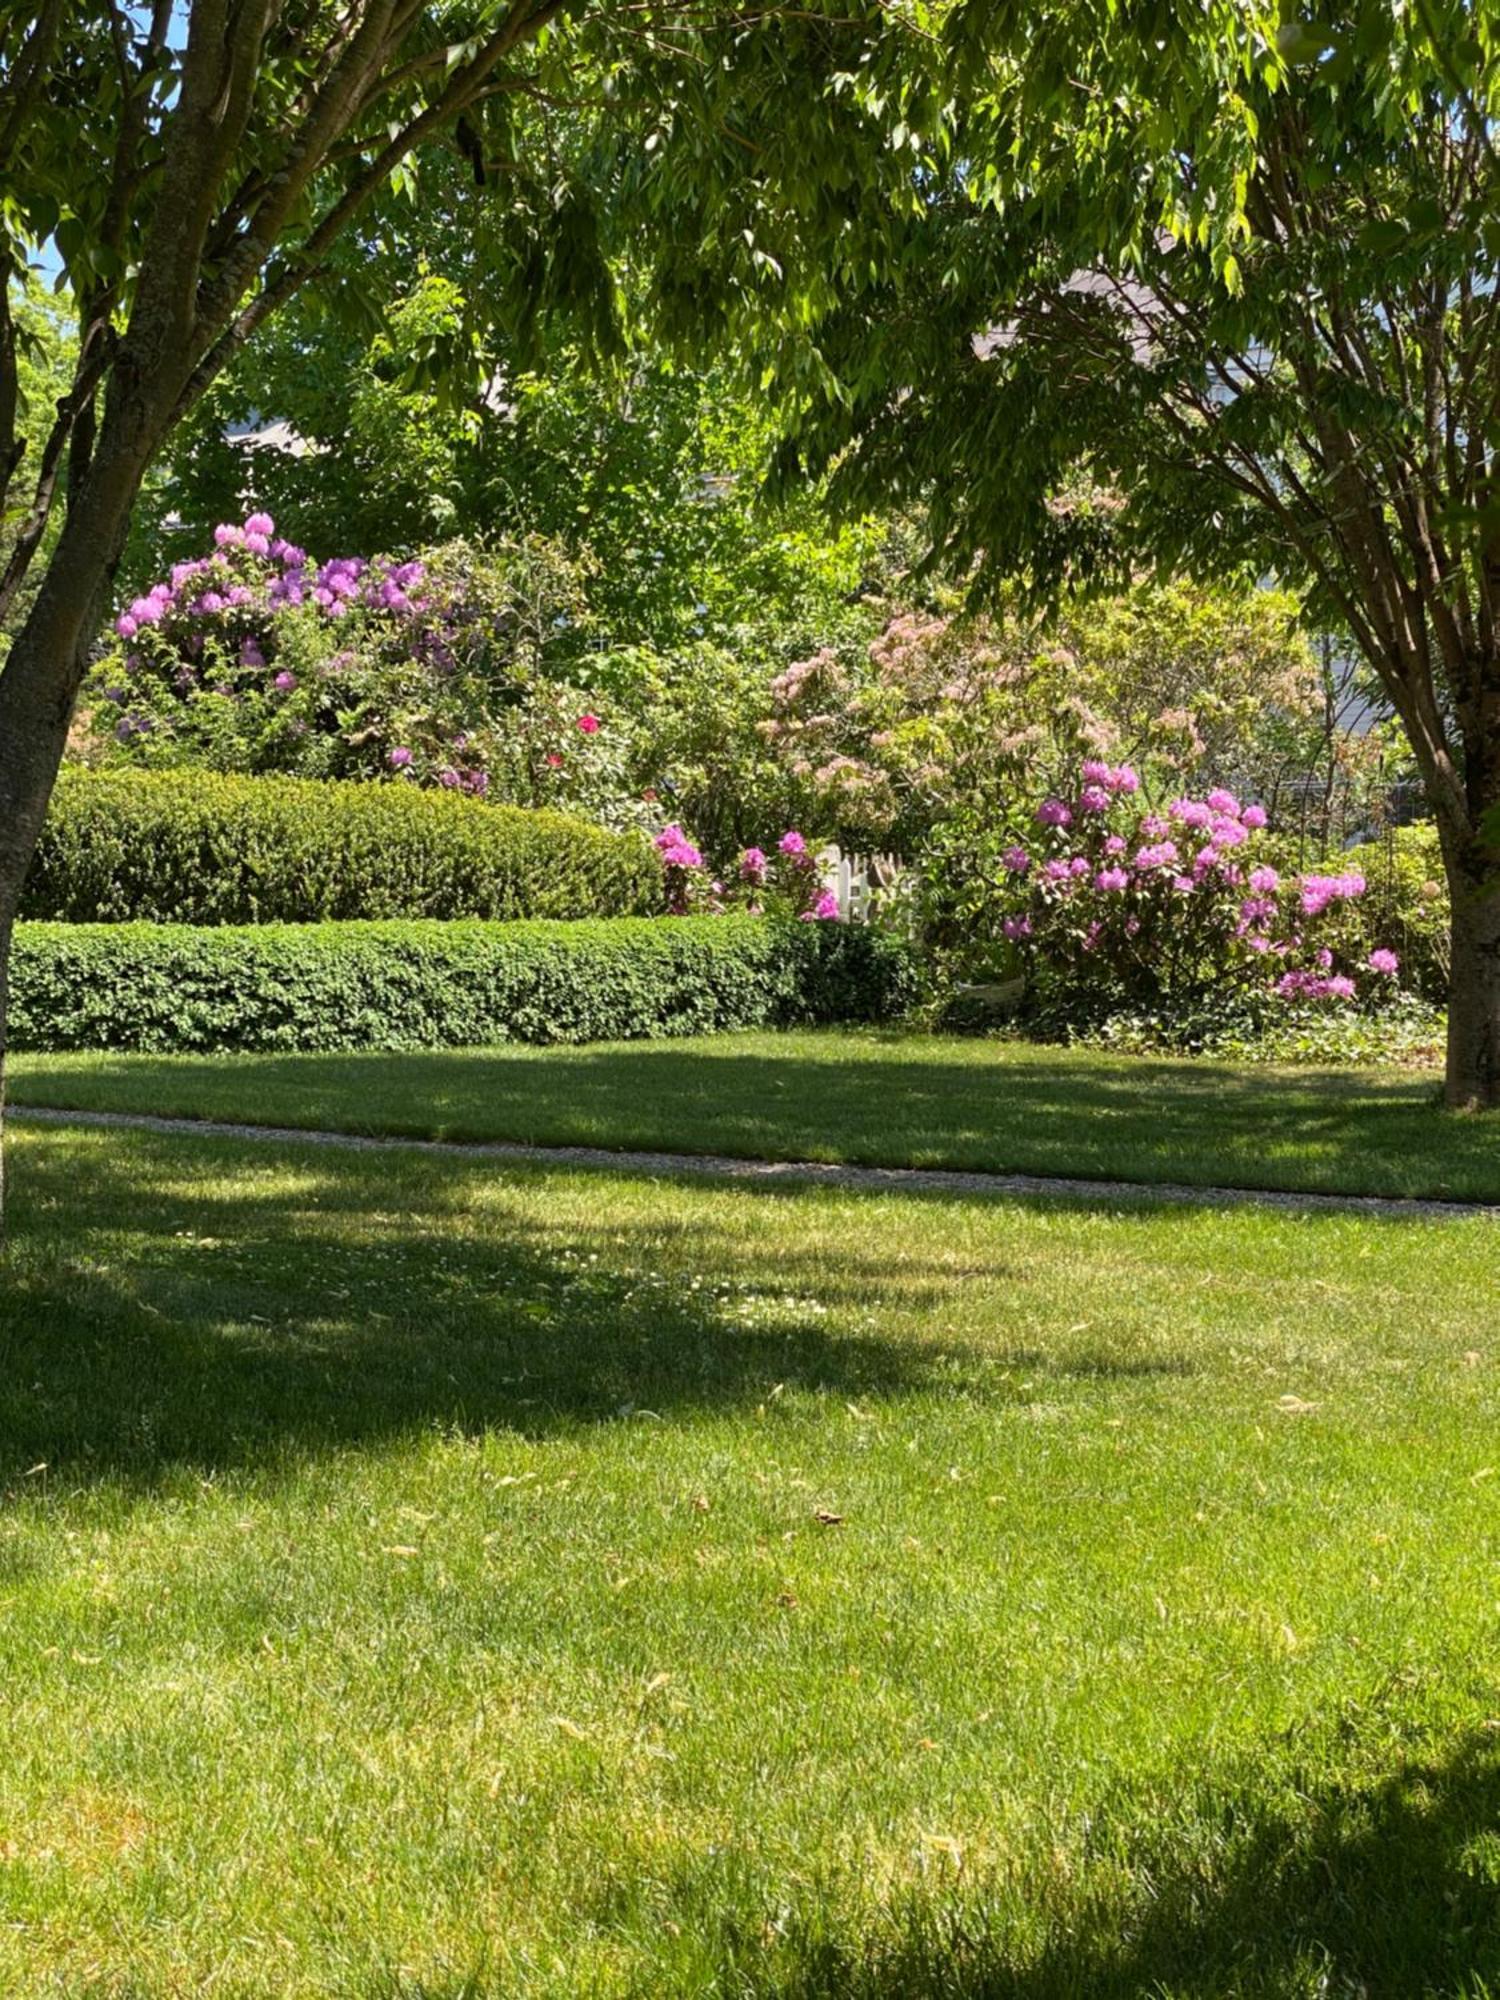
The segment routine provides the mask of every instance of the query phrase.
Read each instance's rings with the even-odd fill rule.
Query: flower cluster
[[[1279,1000],[1348,1003],[1361,997],[1360,972],[1373,976],[1375,993],[1392,988],[1400,967],[1395,952],[1376,949],[1359,969],[1336,964],[1336,937],[1320,919],[1366,891],[1359,873],[1287,877],[1255,850],[1267,836],[1267,813],[1221,788],[1152,808],[1139,801],[1140,779],[1132,768],[1091,761],[1082,764],[1076,791],[1045,796],[1030,813],[1031,833],[1000,849],[997,890],[1007,902],[1000,933],[1025,958],[1030,979],[1052,1003],[1081,1017],[1131,1008],[1169,1011],[1236,991]]]
[[[778,841],[774,857],[757,845],[741,852],[730,880],[710,879],[703,855],[676,822],[663,828],[653,839],[666,873],[667,904],[670,914],[721,913],[736,906],[754,914],[774,913],[792,915],[807,921],[838,920],[840,912],[837,896],[821,882],[816,858],[799,830],[789,828]]]

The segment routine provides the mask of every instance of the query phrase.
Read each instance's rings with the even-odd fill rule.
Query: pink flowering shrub
[[[1342,952],[1337,913],[1363,896],[1367,885],[1360,872],[1284,874],[1272,863],[1265,811],[1222,790],[1145,805],[1132,767],[1084,763],[1071,797],[1049,794],[1032,811],[1027,836],[1002,847],[994,888],[1002,907],[1001,936],[1026,967],[1031,1009],[1044,1020],[1075,1027],[1127,1012],[1171,1018],[1210,1006],[1239,1005],[1248,1015],[1291,1004],[1376,1004],[1395,991],[1400,958],[1387,948],[1352,957]]]
[[[734,907],[755,914],[789,916],[808,921],[838,920],[838,899],[822,885],[815,857],[800,830],[788,829],[779,839],[773,856],[760,847],[746,848],[723,878],[712,877],[701,852],[675,822],[658,832],[653,843],[664,864],[668,910],[672,914],[720,914]]]
[[[342,557],[321,561],[277,535],[271,516],[255,512],[241,525],[220,525],[212,552],[174,566],[169,576],[124,606],[114,625],[115,644],[91,678],[93,733],[103,756],[150,764],[200,763],[224,770],[403,781],[505,802],[571,807],[608,822],[644,817],[626,779],[627,741],[598,697],[573,683],[565,638],[579,613],[579,580],[565,557],[544,543],[527,543],[494,553],[455,542],[411,561]]]

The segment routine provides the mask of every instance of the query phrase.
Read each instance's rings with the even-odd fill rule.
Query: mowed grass
[[[699,1185],[603,1172],[22,1127],[12,1139],[11,1248],[0,1278],[0,1982],[6,1995],[751,1996],[1468,1996],[1500,1992],[1500,1319],[1493,1220],[1103,1207]]]
[[[1200,1061],[1158,1061],[1004,1042],[849,1031],[734,1035],[670,1042],[478,1051],[182,1058],[111,1054],[14,1057],[10,1085],[16,1103],[132,1111],[372,1133],[733,1154],[748,1157],[930,1166],[1254,1188],[1500,1201],[1500,1122],[1444,1112],[1437,1073],[1283,1070]]]

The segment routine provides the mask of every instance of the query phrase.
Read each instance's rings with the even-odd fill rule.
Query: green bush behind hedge
[[[203,771],[106,772],[67,770],[59,781],[24,892],[23,917],[84,923],[140,921],[208,925],[398,918],[579,918],[653,914],[662,908],[662,869],[644,834],[614,832],[556,812],[497,806],[408,786],[233,776]]]
[[[741,1027],[888,1020],[902,1013],[917,996],[916,964],[908,946],[865,927],[730,917],[559,922],[361,922],[204,928],[176,925],[27,923],[17,927],[12,957],[10,1023],[12,1047],[37,1050],[108,1049],[158,1051],[385,1049],[661,1037]]]

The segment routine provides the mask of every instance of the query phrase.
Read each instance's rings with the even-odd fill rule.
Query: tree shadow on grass
[[[542,1227],[534,1196],[498,1183],[492,1169],[413,1156],[352,1156],[298,1149],[92,1134],[28,1143],[12,1216],[13,1250],[0,1281],[0,1495],[23,1488],[34,1467],[67,1487],[99,1477],[150,1483],[176,1470],[252,1466],[437,1428],[469,1433],[501,1428],[538,1439],[605,1422],[639,1423],[760,1403],[778,1388],[829,1392],[844,1400],[926,1391],[985,1396],[998,1405],[1030,1399],[1037,1374],[1182,1373],[1177,1358],[1085,1353],[1059,1360],[1024,1347],[980,1361],[941,1339],[942,1310],[962,1286],[1010,1281],[1003,1260],[949,1267],[918,1252],[851,1245],[829,1261],[736,1240],[731,1221],[603,1209]],[[861,1325],[872,1302],[893,1299],[940,1330],[931,1338],[889,1339]],[[796,1201],[784,1188],[747,1199]],[[661,1257],[663,1228],[672,1232],[672,1257]]]
[[[1500,1990],[1500,1737],[1487,1733],[1465,1741],[1447,1758],[1410,1762],[1375,1783],[1313,1790],[1293,1815],[1245,1823],[1245,1806],[1232,1797],[1206,1803],[1196,1827],[1175,1817],[1149,1853],[1125,1856],[1150,1890],[1134,1908],[1105,1903],[1073,1911],[1037,1957],[1018,1967],[1016,1947],[973,1901],[920,1899],[895,1916],[884,1934],[855,1943],[795,1934],[765,1976],[746,1985],[760,2000],[1032,2000],[1332,2000],[1487,2000]],[[1183,1857],[1215,1853],[1213,1866]]]

